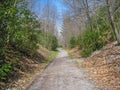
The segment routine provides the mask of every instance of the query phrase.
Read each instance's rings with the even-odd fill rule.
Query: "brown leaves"
[[[120,90],[120,46],[115,46],[112,44],[108,44],[108,45],[104,47],[99,51],[97,51],[95,55],[95,52],[93,56],[92,54],[91,57],[89,57],[85,60],[84,65],[88,68],[89,68],[90,73],[90,77],[97,82],[98,85],[107,89],[108,90]]]

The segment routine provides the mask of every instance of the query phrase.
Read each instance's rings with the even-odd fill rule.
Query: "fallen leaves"
[[[89,74],[90,78],[92,78],[97,84],[103,88],[105,88],[105,90],[120,90],[120,46],[115,46],[115,43],[110,43],[112,44],[109,44],[101,49],[101,50],[94,52],[91,56],[87,58],[83,64],[89,69]]]
[[[81,57],[80,56],[79,46],[78,48],[78,46],[74,48],[70,50],[69,49],[69,53],[73,54],[72,55],[72,57],[77,58]]]

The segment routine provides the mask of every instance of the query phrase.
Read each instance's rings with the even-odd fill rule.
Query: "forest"
[[[36,0],[0,0],[0,89],[3,90],[12,87],[13,79],[14,81],[18,80],[21,76],[20,77],[21,72],[25,72],[29,71],[30,73],[34,70],[28,66],[30,66],[34,63],[42,63],[49,62],[51,61],[47,61],[46,57],[50,57],[53,51],[54,52],[58,52],[56,48],[61,47],[65,49],[73,49],[77,47],[80,56],[85,58],[89,57],[92,53],[98,50],[99,50],[108,44],[109,44],[116,41],[118,46],[119,44],[120,46],[120,0],[58,0],[62,4],[61,9],[62,13],[57,10],[57,6],[50,2],[56,2],[53,0],[46,0],[46,4],[44,5],[40,4],[39,8],[37,8],[41,11],[35,12],[34,9]],[[46,58],[45,56],[37,52],[40,48],[44,49],[51,53],[49,54],[45,54]],[[27,60],[27,59],[31,59],[31,62]],[[54,57],[57,55],[56,53]],[[42,50],[39,51],[42,52]]]
[[[63,36],[65,46],[72,48],[76,46],[79,46],[81,51],[81,55],[85,57],[89,56],[92,52],[97,50],[101,48],[108,43],[117,40],[119,45],[120,41],[120,23],[119,18],[120,20],[120,1],[118,0],[65,0],[64,2],[67,7],[69,8],[65,14],[63,18],[64,21],[62,34]],[[67,35],[65,34],[68,33]]]

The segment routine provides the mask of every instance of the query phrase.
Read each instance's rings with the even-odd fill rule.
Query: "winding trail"
[[[60,53],[59,54],[48,66],[45,70],[35,81],[30,84],[30,86],[25,90],[101,90],[94,86],[94,84],[90,81],[89,80],[85,74],[85,69],[83,68],[78,68],[76,64],[77,61],[83,61],[82,57],[81,59],[70,59],[68,56],[67,52],[65,50],[59,49]]]

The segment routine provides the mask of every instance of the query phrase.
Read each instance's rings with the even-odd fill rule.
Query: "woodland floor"
[[[85,60],[83,64],[82,65],[88,69],[89,69],[89,77],[97,83],[98,86],[99,84],[99,86],[104,88],[106,90],[120,90],[120,46],[115,45],[118,43],[114,42],[112,43],[111,43],[103,47],[102,49],[95,52],[89,57],[86,59]]]
[[[31,82],[39,75],[41,74],[47,65],[51,60],[51,59],[54,57],[49,54],[52,53],[45,48],[41,46],[39,46],[39,49],[37,51],[35,55],[37,56],[33,57],[29,57],[24,55],[19,56],[18,58],[18,62],[17,62],[19,66],[20,66],[22,67],[17,67],[13,68],[13,69],[9,75],[8,80],[4,81],[5,82],[1,81],[0,82],[0,90],[24,90],[29,84]],[[20,68],[24,67],[24,70],[23,70]],[[48,60],[49,58],[50,60]],[[49,56],[51,57],[48,57]]]

